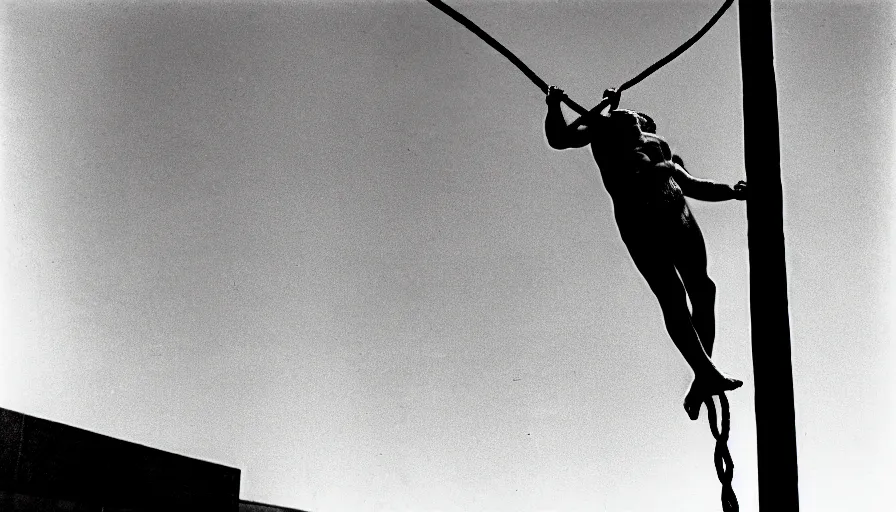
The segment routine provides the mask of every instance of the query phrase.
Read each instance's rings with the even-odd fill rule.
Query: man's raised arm
[[[548,110],[545,120],[545,133],[549,145],[555,149],[563,149],[584,147],[590,143],[590,137],[587,131],[589,122],[588,118],[601,115],[600,112],[609,105],[614,104],[614,96],[606,97],[586,116],[582,116],[571,124],[567,124],[560,105],[566,94],[559,88],[551,86],[546,97],[546,102],[548,106]],[[615,103],[618,104],[618,96],[617,94]]]

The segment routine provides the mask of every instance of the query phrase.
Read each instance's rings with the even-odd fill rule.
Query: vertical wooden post
[[[746,172],[750,195],[747,203],[751,321],[757,433],[759,504],[761,512],[797,512],[799,508],[794,403],[783,227],[783,210],[777,104],[774,64],[771,0],[739,0],[739,23],[743,89],[744,139]]]

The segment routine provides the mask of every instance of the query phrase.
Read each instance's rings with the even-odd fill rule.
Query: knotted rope
[[[716,441],[714,460],[717,475],[722,487],[721,498],[723,512],[739,512],[738,502],[732,486],[734,465],[727,445],[730,429],[730,416],[729,403],[726,396],[723,392],[719,397],[721,409],[721,428],[717,424],[717,415],[715,406],[711,397],[706,398],[707,414],[711,432]]]

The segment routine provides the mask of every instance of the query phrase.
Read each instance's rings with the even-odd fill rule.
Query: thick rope
[[[711,432],[716,441],[714,460],[717,475],[722,487],[721,498],[723,512],[739,512],[739,506],[732,485],[734,465],[727,445],[730,429],[730,416],[729,403],[726,396],[723,392],[719,397],[722,414],[721,421],[721,429],[717,424],[717,415],[715,406],[711,397],[706,400],[707,414]]]
[[[548,85],[516,56],[500,43],[480,28],[474,23],[456,11],[439,0],[426,0],[431,4],[443,12],[481,38],[485,42],[504,56],[519,69],[537,86],[541,89],[544,94],[548,94]],[[581,115],[586,115],[589,111],[567,97],[563,97],[563,101],[575,111]]]
[[[504,56],[529,78],[546,95],[548,91],[548,84],[536,74],[517,57],[500,43],[484,31],[474,23],[440,0],[425,0],[471,31]],[[676,58],[698,41],[721,17],[732,4],[734,0],[725,0],[723,5],[704,27],[688,40],[669,54],[652,65],[633,78],[621,85],[617,90],[621,92],[637,84],[656,71]],[[589,111],[564,95],[563,101],[573,110],[582,115],[586,115]]]
[[[688,40],[669,54],[652,65],[635,77],[629,80],[619,87],[617,90],[621,92],[637,84],[650,75],[676,58],[698,41],[704,34],[708,32],[727,10],[732,4],[734,0],[726,0],[719,10],[707,23],[704,27]]]

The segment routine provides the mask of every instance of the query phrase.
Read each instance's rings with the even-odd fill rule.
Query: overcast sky
[[[667,335],[656,300],[631,262],[613,222],[611,205],[588,150],[552,151],[543,139],[543,94],[500,55],[426,2],[185,2],[163,5],[111,2],[15,2],[3,6],[2,339],[0,343],[0,406],[242,469],[241,497],[319,512],[395,511],[711,511],[720,507],[708,426],[688,421],[680,405],[692,374]],[[804,511],[884,510],[890,493],[894,429],[893,276],[896,143],[896,13],[890,2],[834,3],[776,2],[775,27],[801,499]],[[605,88],[619,85],[692,35],[722,2],[669,2],[451,2],[516,53],[547,81],[561,86],[582,105],[595,104]],[[647,111],[694,174],[732,183],[744,178],[737,6],[698,45],[623,96],[623,107]],[[691,202],[707,241],[711,275],[719,286],[716,361],[747,385],[731,394],[735,489],[743,511],[757,510],[745,204]]]

